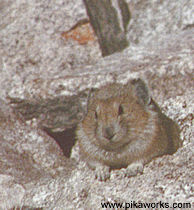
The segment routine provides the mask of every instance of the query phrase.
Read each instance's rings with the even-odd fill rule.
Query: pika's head
[[[148,123],[150,116],[150,112],[149,107],[151,103],[151,98],[149,95],[148,90],[146,86],[142,80],[137,79],[129,82],[125,85],[119,84],[112,84],[105,86],[100,89],[93,92],[90,98],[88,106],[88,112],[85,118],[82,123],[82,127],[84,130],[84,132],[91,141],[98,146],[104,149],[109,150],[115,150],[123,147],[130,142],[134,141],[138,138],[144,138],[145,132],[144,132]]]

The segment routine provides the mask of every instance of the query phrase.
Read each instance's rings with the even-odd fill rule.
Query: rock
[[[193,7],[193,2],[194,1],[190,0],[186,2],[184,0],[174,1],[167,1],[155,0],[151,1],[147,0],[127,0],[131,9],[132,17],[128,29],[128,37],[132,44],[145,45],[145,44],[149,46],[152,42],[156,46],[160,47],[161,43],[158,43],[159,39],[161,42],[166,34],[170,34],[176,31],[183,30],[187,28],[193,27],[194,14],[191,8]],[[164,42],[161,44],[165,44]]]
[[[0,142],[0,188],[4,189],[4,193],[0,193],[0,209],[16,208],[75,209],[102,209],[101,202],[161,202],[184,202],[192,203],[193,162],[193,93],[194,47],[193,28],[194,20],[192,8],[193,0],[168,1],[128,0],[132,15],[128,30],[128,35],[130,46],[122,52],[102,58],[96,41],[83,44],[69,39],[65,41],[61,34],[69,30],[80,20],[86,18],[86,14],[82,0],[50,1],[2,0],[0,4]],[[146,166],[143,174],[129,179],[123,176],[120,170],[111,171],[111,180],[104,182],[100,182],[94,179],[94,173],[85,166],[80,160],[75,145],[71,159],[64,157],[67,151],[63,148],[63,152],[54,140],[58,134],[65,133],[59,145],[69,145],[73,136],[73,129],[84,116],[87,111],[88,92],[90,88],[98,88],[110,82],[124,83],[135,77],[141,77],[148,82],[153,97],[159,104],[164,112],[179,124],[184,146],[173,155],[155,159]],[[77,158],[78,162],[73,161],[73,155]]]
[[[4,210],[11,208],[14,206],[20,205],[25,194],[25,190],[22,185],[17,184],[14,180],[14,177],[8,175],[0,174],[0,208]]]
[[[0,189],[0,208],[6,210],[15,206],[19,206],[23,204],[23,198],[30,205],[37,205],[37,193],[39,193],[39,199],[43,199],[41,205],[45,203],[49,196],[47,193],[41,194],[44,188],[48,190],[56,185],[54,179],[62,177],[63,181],[67,179],[73,170],[74,166],[73,162],[65,157],[57,144],[45,132],[41,130],[35,124],[28,125],[28,123],[23,121],[18,115],[14,114],[8,105],[2,100],[0,100]]]
[[[68,71],[63,77],[53,78],[44,78],[31,79],[26,78],[26,80],[22,85],[18,83],[14,87],[8,94],[10,101],[21,114],[27,119],[37,118],[42,126],[55,130],[63,130],[66,128],[74,127],[83,117],[87,109],[87,104],[88,90],[91,88],[98,88],[109,82],[120,82],[125,83],[130,79],[136,77],[141,77],[147,80],[154,98],[159,102],[162,100],[178,95],[182,95],[185,91],[185,86],[187,87],[187,91],[192,87],[193,55],[193,46],[194,40],[192,36],[193,28],[179,33],[171,38],[171,35],[165,37],[165,45],[155,49],[154,46],[147,48],[138,47],[130,49],[126,49],[123,53],[118,53],[100,60],[95,66],[86,66],[75,70],[70,74]]]

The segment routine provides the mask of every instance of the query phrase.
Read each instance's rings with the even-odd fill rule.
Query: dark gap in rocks
[[[72,127],[74,128],[66,129],[65,131],[59,132],[52,132],[51,129],[47,128],[44,128],[44,131],[57,142],[66,157],[70,158],[70,156],[72,148],[74,145],[76,141],[75,135],[75,131],[76,127]]]

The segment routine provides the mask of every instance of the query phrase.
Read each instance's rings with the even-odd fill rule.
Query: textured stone
[[[44,132],[38,128],[35,122],[31,124],[28,122],[23,122],[19,116],[14,114],[8,105],[4,101],[0,100],[0,193],[0,208],[4,210],[22,205],[24,201],[31,206],[31,204],[38,205],[36,201],[38,192],[41,196],[41,190],[38,186],[46,189],[50,187],[47,183],[55,183],[55,177],[62,177],[63,180],[68,179],[73,169],[73,162],[64,157],[64,156],[58,145]],[[40,205],[44,204],[50,195],[46,193],[37,199],[42,199]]]
[[[43,125],[54,130],[63,130],[67,128],[75,126],[83,117],[86,112],[88,92],[89,88],[97,88],[109,82],[115,82],[113,81],[124,83],[129,79],[139,77],[146,79],[153,95],[156,99],[158,101],[169,98],[175,95],[183,95],[186,86],[191,89],[193,83],[192,79],[193,63],[193,47],[194,39],[192,35],[193,30],[190,29],[179,33],[171,38],[171,35],[165,37],[165,42],[166,44],[158,49],[153,46],[145,48],[139,47],[126,49],[123,53],[118,53],[100,60],[95,66],[88,66],[77,69],[74,70],[71,74],[68,72],[62,77],[54,79],[48,78],[27,79],[23,85],[17,84],[14,87],[8,94],[10,101],[16,108],[19,112],[23,114],[26,119],[31,119],[35,116],[40,122]],[[184,86],[180,84],[184,82]]]
[[[82,0],[33,1],[21,0],[1,0],[0,5],[0,99],[0,151],[0,188],[5,191],[0,190],[0,208],[5,209],[28,206],[32,208],[57,209],[102,209],[101,202],[129,202],[133,201],[152,202],[193,202],[193,137],[193,103],[194,37],[193,0],[166,1],[128,0],[131,10],[132,18],[129,25],[128,34],[130,46],[121,53],[117,53],[103,59],[96,42],[81,45],[76,41],[63,39],[61,33],[68,30],[80,20],[86,18],[86,14]],[[173,155],[155,159],[146,166],[143,174],[130,178],[123,177],[122,171],[117,170],[111,171],[111,179],[106,182],[100,182],[94,179],[94,173],[86,167],[84,163],[79,160],[79,155],[75,145],[72,156],[78,161],[75,165],[73,160],[65,158],[57,143],[40,128],[45,128],[54,131],[64,131],[70,134],[67,129],[74,127],[83,117],[87,110],[87,97],[90,88],[98,88],[109,82],[125,83],[128,79],[140,76],[146,80],[151,90],[151,94],[167,115],[178,123],[181,129],[181,137],[184,141],[183,146]],[[65,135],[64,140],[68,141],[71,135]]]

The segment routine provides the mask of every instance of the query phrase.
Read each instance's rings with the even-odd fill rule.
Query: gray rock
[[[0,208],[6,210],[15,206],[22,206],[24,202],[34,205],[43,205],[50,195],[45,194],[42,190],[49,191],[55,186],[55,178],[58,177],[58,180],[61,176],[64,182],[70,176],[75,164],[66,158],[64,156],[58,145],[44,132],[37,127],[35,123],[30,124],[23,122],[19,116],[14,114],[8,105],[4,101],[0,100],[0,190]],[[42,203],[36,201],[36,199],[42,199]],[[40,197],[36,198],[36,197],[39,192]]]
[[[193,0],[184,1],[184,0],[173,1],[149,0],[127,0],[131,9],[132,17],[128,29],[128,37],[131,43],[135,44],[144,45],[144,44],[149,45],[153,42],[155,46],[161,46],[156,43],[160,40],[161,42],[166,34],[170,34],[176,31],[183,30],[187,28],[193,27],[194,14],[193,11]]]
[[[8,175],[2,174],[0,176],[0,208],[3,209],[8,209],[13,207],[14,206],[21,205],[21,203],[25,193],[25,190],[22,185],[19,184],[14,181],[14,177]]]
[[[192,202],[193,162],[193,102],[194,39],[192,34],[194,33],[193,0],[166,1],[128,0],[131,9],[132,15],[128,30],[128,37],[131,45],[121,53],[120,52],[102,59],[96,41],[81,46],[73,40],[65,41],[61,38],[61,33],[68,30],[79,20],[87,16],[81,0],[35,1],[20,0],[16,1],[8,0],[1,0],[0,5],[0,143],[0,188],[5,192],[0,194],[0,208],[4,209],[24,207],[50,209],[102,209],[101,202],[129,202],[135,201],[150,202]],[[129,78],[141,77],[146,80],[151,90],[152,95],[167,115],[178,123],[181,128],[181,137],[184,141],[183,146],[174,155],[161,157],[154,160],[146,166],[143,174],[130,178],[123,177],[122,171],[116,170],[112,171],[110,180],[106,182],[100,182],[94,179],[94,173],[86,167],[80,159],[75,145],[71,159],[65,158],[61,150],[54,140],[40,128],[45,128],[54,131],[62,131],[69,133],[68,129],[74,127],[84,116],[87,110],[88,93],[90,88],[98,88],[110,82],[126,83]],[[71,137],[66,137],[67,142]]]
[[[93,88],[98,88],[109,82],[119,82],[124,83],[132,78],[141,77],[147,80],[154,98],[158,101],[163,100],[176,95],[182,95],[185,91],[185,86],[190,89],[192,86],[192,79],[191,75],[193,70],[193,47],[194,39],[191,34],[194,31],[190,29],[179,33],[171,38],[172,35],[166,36],[165,41],[165,46],[161,46],[160,48],[154,48],[154,46],[147,48],[138,47],[130,49],[126,49],[123,53],[118,53],[100,60],[95,66],[86,66],[75,69],[72,73],[66,72],[65,76],[54,79],[50,78],[25,79],[27,80],[22,85],[17,82],[12,90],[8,92],[7,96],[18,111],[27,119],[37,118],[40,122],[43,125],[54,130],[63,130],[66,128],[75,126],[83,117],[86,112],[87,106],[88,89]],[[180,84],[184,82],[184,86]]]

